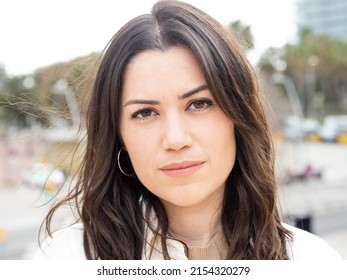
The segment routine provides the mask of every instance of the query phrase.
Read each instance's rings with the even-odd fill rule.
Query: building
[[[324,34],[342,39],[347,41],[347,0],[297,0],[298,22],[299,28],[307,27],[311,29],[314,33],[319,34]]]

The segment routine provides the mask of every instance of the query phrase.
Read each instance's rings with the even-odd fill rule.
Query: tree
[[[282,69],[286,75],[290,76],[296,84],[299,93],[303,104],[305,115],[309,117],[320,118],[325,114],[336,113],[347,113],[347,43],[339,39],[330,37],[326,35],[315,35],[308,29],[301,29],[299,36],[299,41],[295,44],[288,44],[284,47],[280,49],[269,49],[262,57],[259,62],[260,68],[268,73],[278,70],[277,67],[282,62],[287,66]]]
[[[16,126],[23,128],[31,125],[32,121],[38,122],[45,126],[50,126],[52,119],[62,118],[70,122],[67,101],[60,95],[54,94],[53,85],[60,80],[66,80],[76,96],[83,114],[84,104],[91,89],[92,71],[97,62],[98,54],[93,53],[91,55],[77,58],[68,62],[54,64],[37,70],[32,75],[22,76],[8,77],[4,68],[0,66],[0,127]]]
[[[240,20],[236,20],[238,21],[234,21],[229,24],[229,30],[234,33],[239,40],[241,44],[242,45],[243,45],[245,50],[249,50],[253,48],[254,46],[254,39],[251,31],[251,27],[243,24]]]
[[[5,68],[1,65],[0,66],[0,95],[3,90],[5,85],[6,79],[7,81],[7,76]]]
[[[37,95],[33,93],[33,84],[28,88],[29,84],[28,80],[32,77],[24,76],[16,76],[18,77],[6,78],[5,80],[0,97],[1,111],[2,117],[2,121],[6,126],[13,125],[19,127],[26,127],[30,125],[31,120],[36,119],[43,123],[44,120],[39,118],[43,116],[40,111],[40,106],[39,99]]]

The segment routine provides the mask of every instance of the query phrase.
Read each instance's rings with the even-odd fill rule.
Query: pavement
[[[308,219],[310,224],[309,231],[325,240],[331,246],[341,255],[343,259],[347,260],[347,184],[344,182],[327,183],[319,180],[308,180],[310,181],[286,185],[280,192],[280,202],[283,215],[294,225],[296,220]]]
[[[311,217],[312,223],[312,232],[323,239],[340,253],[343,259],[347,259],[347,145],[311,143],[301,143],[300,145],[292,143],[276,143],[277,159],[276,165],[280,184],[279,201],[284,217],[296,218]],[[44,207],[36,207],[47,201],[47,197],[40,190],[27,188],[22,184],[24,172],[35,162],[40,161],[45,152],[46,144],[39,134],[23,132],[5,139],[0,137],[0,259],[9,258],[19,259],[26,259],[31,254],[37,243],[37,233],[43,217],[48,210],[49,204]],[[289,182],[285,180],[288,174],[300,174],[310,164],[311,171],[320,173],[320,177],[309,176],[305,179],[300,178]]]
[[[279,201],[284,218],[288,216],[290,220],[297,219],[309,218],[311,225],[310,231],[324,240],[330,245],[347,261],[347,145],[330,144],[320,143],[305,143],[297,144],[288,142],[286,143],[277,143],[277,157],[278,177],[283,179],[283,183],[280,184],[279,195]],[[295,176],[295,179],[290,182],[286,182],[285,177],[289,174],[304,175],[309,165],[311,174],[305,174],[308,176]]]
[[[39,187],[29,186],[26,182],[27,172],[34,163],[43,162],[46,160],[47,142],[40,131],[14,131],[6,137],[0,137],[0,259],[25,259],[26,249],[37,245],[38,232],[42,222],[51,204],[49,200],[53,194]]]

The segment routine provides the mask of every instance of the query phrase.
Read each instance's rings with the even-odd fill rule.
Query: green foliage
[[[259,65],[262,70],[269,74],[278,71],[278,65],[282,62],[287,66],[282,69],[284,73],[292,78],[297,88],[301,98],[306,115],[311,116],[310,108],[315,107],[318,100],[319,103],[321,115],[335,113],[347,114],[347,42],[339,39],[330,37],[326,35],[316,35],[308,29],[302,29],[299,34],[299,38],[297,44],[289,44],[280,49],[270,49],[260,58]],[[323,117],[314,115],[313,117]]]
[[[90,90],[93,70],[97,60],[98,54],[92,54],[88,56],[77,58],[69,62],[63,63],[59,63],[43,68],[39,69],[31,75],[25,76],[8,77],[4,68],[0,67],[0,127],[16,126],[21,128],[30,126],[33,122],[38,123],[44,126],[49,126],[52,120],[57,118],[68,119],[69,115],[67,101],[61,96],[53,94],[52,88],[57,81],[63,79],[68,81],[69,85],[75,94],[83,113],[84,104],[88,97],[88,93]]]
[[[331,74],[332,73],[344,76],[346,77],[347,73],[342,71],[347,69],[347,42],[324,35],[315,35],[309,30],[305,29],[300,32],[299,43],[295,45],[287,45],[285,48],[285,58],[288,63],[288,66],[297,66],[303,69],[308,68],[309,58],[315,56],[319,58],[319,67],[317,67],[317,73]]]
[[[252,49],[254,46],[254,39],[251,31],[251,27],[243,24],[240,20],[236,20],[238,21],[234,21],[229,24],[229,30],[234,33],[246,50]]]
[[[39,94],[37,95],[34,78],[27,76],[20,76],[8,78],[5,74],[2,78],[2,86],[0,92],[0,113],[2,126],[8,127],[9,126],[15,126],[21,128],[26,127],[31,125],[33,121],[37,123],[45,124],[47,121],[45,114],[43,111],[43,104]]]

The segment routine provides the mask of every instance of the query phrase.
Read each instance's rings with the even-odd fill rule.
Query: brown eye
[[[193,102],[193,105],[195,109],[200,109],[204,108],[206,102],[201,100],[200,100]]]
[[[157,113],[152,109],[148,108],[144,108],[144,109],[139,110],[133,113],[131,116],[132,119],[145,120],[149,119],[157,115]]]
[[[196,111],[202,111],[209,108],[209,107],[213,105],[213,102],[211,100],[205,99],[200,99],[196,100],[193,100],[195,101],[191,102],[188,108],[189,110]]]
[[[142,110],[140,113],[141,117],[145,118],[151,116],[152,112],[152,110],[148,109],[144,109],[146,110]]]

